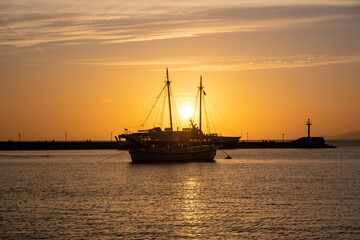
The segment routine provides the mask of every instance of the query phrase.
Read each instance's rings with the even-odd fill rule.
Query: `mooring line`
[[[98,163],[109,159],[119,155],[122,153],[118,153],[118,154],[113,155],[109,157],[107,157],[101,160],[97,161]]]
[[[221,151],[226,155],[225,159],[232,159],[232,157],[223,150]]]

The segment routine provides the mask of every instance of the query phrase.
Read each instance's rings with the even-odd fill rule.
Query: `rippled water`
[[[158,165],[130,164],[129,154],[125,151],[108,150],[90,151],[24,151],[0,152],[0,239],[37,239],[41,238],[64,239],[132,238],[130,239],[213,238],[218,239],[229,238],[278,239],[310,238],[360,239],[360,144],[356,144],[341,145],[336,149],[242,149],[227,151],[234,159],[224,160],[221,152],[218,152],[216,163],[198,163]]]

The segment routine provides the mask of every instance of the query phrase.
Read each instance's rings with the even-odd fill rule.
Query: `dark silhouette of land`
[[[322,137],[304,137],[293,141],[269,141],[265,140],[261,141],[253,141],[249,142],[245,141],[241,141],[237,143],[225,145],[226,146],[221,146],[220,149],[227,149],[248,148],[334,148],[334,146],[331,146],[325,143],[325,139]]]
[[[10,141],[5,142],[0,142],[0,150],[64,150],[109,149],[114,149],[125,150],[129,149],[129,145],[125,142],[95,141],[66,141],[68,142],[60,141],[22,141],[18,142]],[[235,143],[219,146],[219,149],[226,149],[249,148],[329,148],[333,147],[326,144],[323,137],[305,137],[292,141],[269,141],[265,140],[261,141],[240,141]]]
[[[67,142],[61,141],[19,141],[15,142],[15,141],[0,142],[0,150],[70,150],[93,149],[118,149],[120,144],[116,142],[104,141],[92,141],[86,140],[88,141],[65,141]]]

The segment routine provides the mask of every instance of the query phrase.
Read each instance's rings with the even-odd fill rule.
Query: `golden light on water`
[[[203,207],[204,209],[204,204],[200,196],[202,189],[201,181],[196,177],[189,177],[185,182],[184,180],[183,187],[179,189],[181,189],[182,201],[183,217],[183,221],[188,225],[192,226],[192,234],[198,234],[201,229],[201,224],[203,220],[204,214]]]

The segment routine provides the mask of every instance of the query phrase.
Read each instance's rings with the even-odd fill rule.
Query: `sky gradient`
[[[34,0],[1,0],[0,5],[0,107],[1,116],[0,140],[16,139],[20,132],[23,140],[63,140],[66,131],[69,140],[109,140],[111,131],[113,135],[122,133],[124,128],[135,129],[159,92],[164,80],[166,67],[168,67],[175,92],[181,104],[190,104],[194,101],[200,74],[203,78],[206,92],[214,106],[207,109],[214,114],[213,119],[216,130],[224,135],[241,135],[246,138],[247,131],[250,139],[281,139],[284,132],[286,138],[293,139],[307,135],[305,121],[310,117],[314,124],[312,132],[314,136],[329,136],[360,129],[360,1],[344,1],[334,0],[320,1],[186,1],[100,1],[71,0],[56,1]]]

